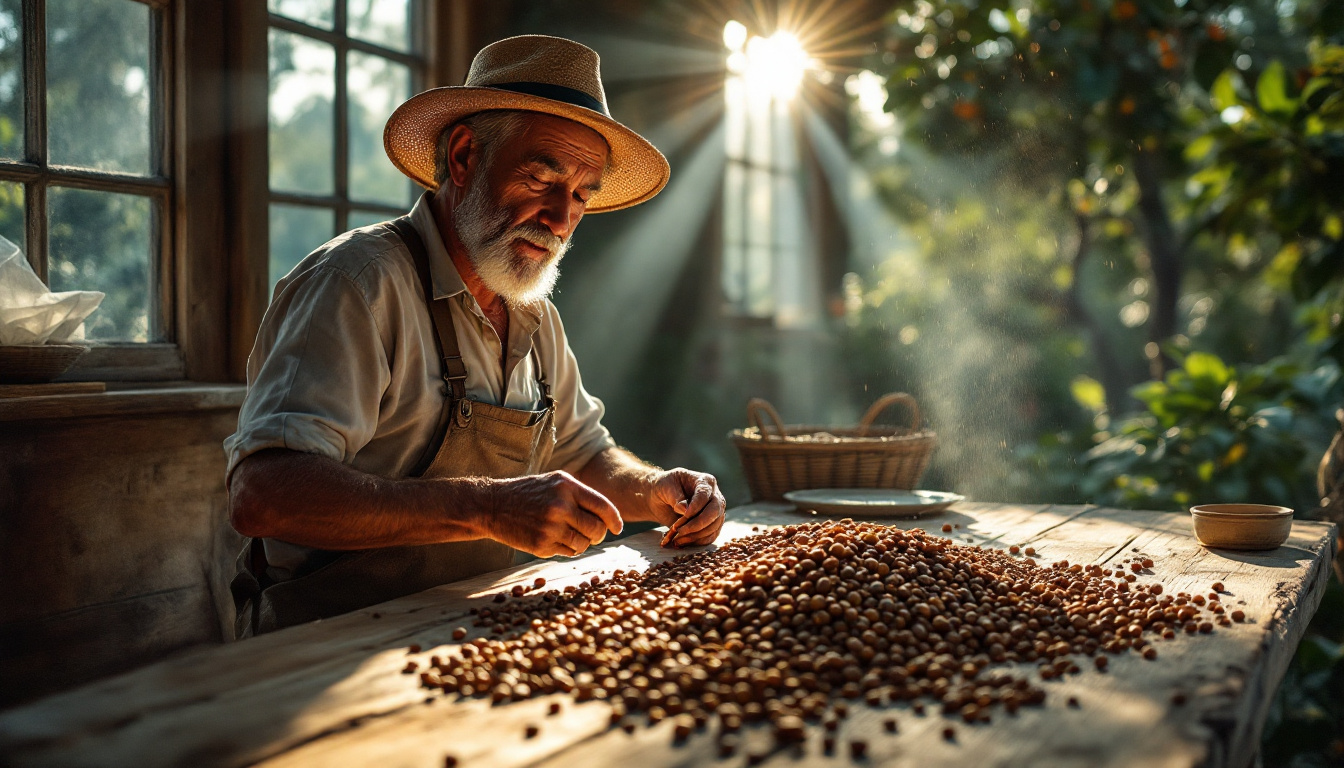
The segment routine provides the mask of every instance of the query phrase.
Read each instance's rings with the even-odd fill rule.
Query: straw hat
[[[416,95],[397,108],[387,122],[384,133],[384,147],[394,166],[422,186],[433,191],[436,144],[443,129],[474,113],[489,110],[524,110],[559,116],[582,124],[601,134],[610,148],[609,165],[602,178],[602,189],[590,198],[585,212],[594,213],[629,207],[654,197],[666,184],[671,173],[667,160],[651,143],[610,117],[599,72],[598,53],[574,41],[540,34],[507,38],[483,48],[474,59],[464,85],[435,88]]]

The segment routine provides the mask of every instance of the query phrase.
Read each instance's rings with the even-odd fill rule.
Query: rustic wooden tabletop
[[[450,754],[463,766],[742,766],[748,749],[772,741],[766,727],[746,728],[742,747],[733,758],[717,757],[712,727],[674,746],[669,721],[628,734],[609,725],[609,706],[602,700],[578,704],[560,695],[501,705],[426,693],[415,674],[400,674],[410,658],[422,661],[453,649],[452,629],[471,626],[468,611],[502,589],[543,576],[553,588],[621,569],[642,569],[680,554],[660,548],[658,531],[606,544],[575,560],[533,563],[442,587],[343,616],[220,647],[202,649],[0,714],[0,766],[327,766],[331,765],[442,766]],[[1149,663],[1130,653],[1114,658],[1107,674],[1092,670],[1045,683],[1047,703],[973,727],[958,723],[956,740],[943,740],[944,715],[917,715],[904,703],[878,711],[859,704],[842,726],[840,739],[864,738],[870,753],[862,765],[1243,766],[1252,762],[1270,700],[1326,584],[1336,541],[1333,525],[1297,521],[1287,545],[1263,554],[1205,550],[1194,541],[1186,515],[1074,506],[1033,506],[963,503],[925,520],[891,521],[987,547],[1033,546],[1043,564],[1056,560],[1115,565],[1134,554],[1153,558],[1156,566],[1142,580],[1162,582],[1168,591],[1206,592],[1215,580],[1226,585],[1225,606],[1244,610],[1249,620],[1209,634],[1159,642],[1160,659]],[[750,534],[753,528],[805,520],[786,505],[753,504],[731,510],[721,541]],[[812,727],[802,748],[770,753],[766,765],[848,764],[848,754],[822,755],[818,727]],[[881,721],[896,715],[900,732],[886,733]],[[547,715],[548,704],[562,701],[560,714]],[[526,724],[540,726],[536,736],[524,738]],[[941,534],[943,523],[961,526]]]

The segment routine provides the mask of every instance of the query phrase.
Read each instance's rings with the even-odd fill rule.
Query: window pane
[[[150,141],[150,7],[134,0],[47,0],[47,50],[49,158],[52,163],[140,174],[151,174]]]
[[[298,35],[272,29],[269,34],[270,69],[269,130],[270,188],[314,194],[330,194],[334,192],[334,115],[335,55],[333,47]]]
[[[413,184],[390,163],[383,148],[383,127],[390,113],[410,95],[410,69],[381,57],[351,51],[348,57],[349,150],[350,199],[401,204],[410,202]]]
[[[24,209],[24,188],[21,184],[12,182],[0,182],[0,235],[11,241],[26,253],[26,231]]]
[[[323,208],[277,204],[271,204],[270,209],[270,285],[272,292],[279,279],[283,277],[310,252],[334,236],[334,211]]]
[[[412,47],[410,18],[411,6],[410,0],[348,0],[347,34],[400,51],[410,51]]]
[[[86,338],[102,340],[143,341],[158,340],[150,322],[153,292],[151,279],[152,247],[152,202],[148,197],[53,187],[49,191],[50,220],[49,241],[49,283],[53,291],[76,290],[100,290],[107,294],[101,305],[85,323]]]
[[[315,26],[327,29],[332,29],[334,21],[334,3],[338,0],[268,0],[267,6],[269,11]]]
[[[385,213],[371,211],[351,210],[348,216],[348,225],[350,229],[354,229],[391,220],[395,216],[390,216]]]
[[[0,0],[0,157],[19,159],[24,157],[24,120],[23,101],[24,97],[21,10],[22,0]]]

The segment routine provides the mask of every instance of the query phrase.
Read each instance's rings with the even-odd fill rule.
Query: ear
[[[478,153],[474,152],[472,144],[473,134],[472,129],[468,126],[459,124],[453,128],[449,138],[448,156],[447,161],[449,179],[453,185],[462,189],[466,189],[468,185],[468,180],[475,171],[478,163]]]

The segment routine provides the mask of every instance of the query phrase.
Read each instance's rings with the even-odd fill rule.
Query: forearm
[[[328,457],[273,448],[249,456],[235,468],[230,484],[230,515],[235,529],[247,536],[273,538],[320,549],[342,550],[461,541],[486,537],[481,521],[487,520],[492,494],[490,481],[479,479],[388,479],[354,469]]]
[[[662,471],[642,461],[629,452],[619,447],[612,447],[599,453],[580,469],[576,476],[578,480],[608,497],[620,512],[622,518],[627,522],[658,521],[650,505],[649,495],[652,486]]]

